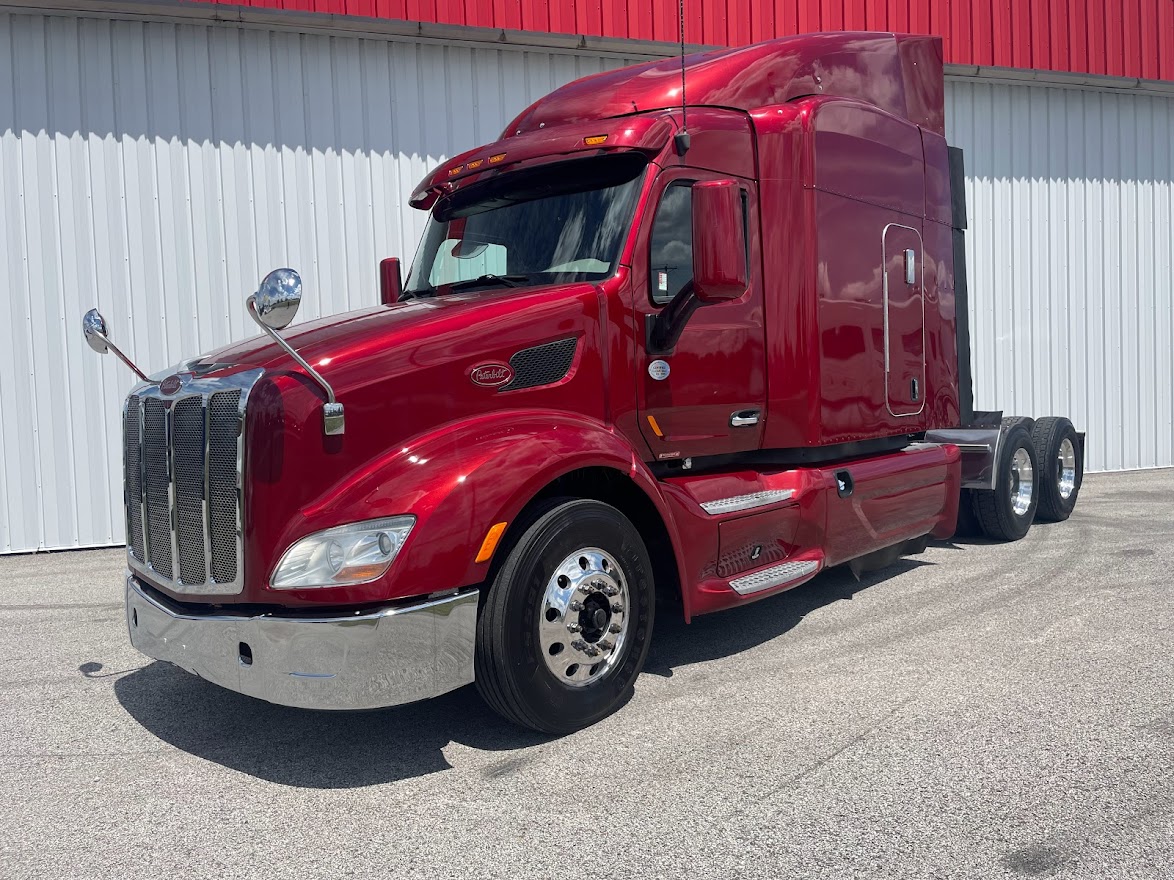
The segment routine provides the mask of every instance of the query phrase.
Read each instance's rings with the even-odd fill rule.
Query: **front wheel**
[[[513,722],[547,733],[567,733],[595,723],[618,709],[627,699],[647,656],[654,616],[654,583],[647,551],[637,530],[619,510],[595,500],[556,500],[533,512],[490,587],[478,621],[474,676],[478,690],[491,708]]]

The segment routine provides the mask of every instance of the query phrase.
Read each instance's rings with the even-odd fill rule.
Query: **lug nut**
[[[612,650],[613,644],[607,641],[602,640],[596,644],[600,650],[606,652]]]
[[[621,630],[621,626],[616,623],[611,623],[609,627],[609,632],[613,634],[618,634]]]
[[[567,626],[568,631],[572,633],[577,633],[581,631],[581,625],[577,623],[568,623]]]
[[[571,643],[571,647],[576,650],[580,651],[584,651],[587,647],[587,643],[582,640],[576,640]]]
[[[614,585],[608,585],[604,591],[607,596],[611,597],[617,595],[620,591],[618,587]]]
[[[620,603],[617,602],[612,604],[611,609],[612,613],[622,613],[624,609]]]
[[[569,606],[569,610],[577,612],[582,610],[583,606],[581,602],[577,600],[571,602]]]

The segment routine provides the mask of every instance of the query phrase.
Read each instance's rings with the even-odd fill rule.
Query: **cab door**
[[[644,339],[637,339],[636,368],[637,403],[641,431],[658,461],[753,451],[761,447],[766,411],[764,317],[759,250],[757,195],[752,182],[736,178],[743,191],[743,222],[746,233],[749,285],[743,297],[719,304],[699,306],[691,315],[675,345],[667,352],[649,351],[647,327],[692,280],[693,241],[691,184],[705,180],[732,179],[729,175],[678,166],[662,172],[654,187],[633,261],[634,307],[638,328],[645,328]]]

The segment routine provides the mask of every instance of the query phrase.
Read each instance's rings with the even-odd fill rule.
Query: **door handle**
[[[743,410],[731,414],[730,423],[730,427],[741,427],[757,425],[760,419],[760,411],[756,410]]]

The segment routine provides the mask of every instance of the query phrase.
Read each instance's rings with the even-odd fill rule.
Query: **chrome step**
[[[783,490],[770,490],[725,498],[701,503],[701,507],[710,515],[717,515],[765,506],[790,499],[794,493],[790,488]]]
[[[733,579],[728,583],[740,595],[749,595],[808,578],[819,571],[820,563],[815,560],[797,560],[786,562]]]

